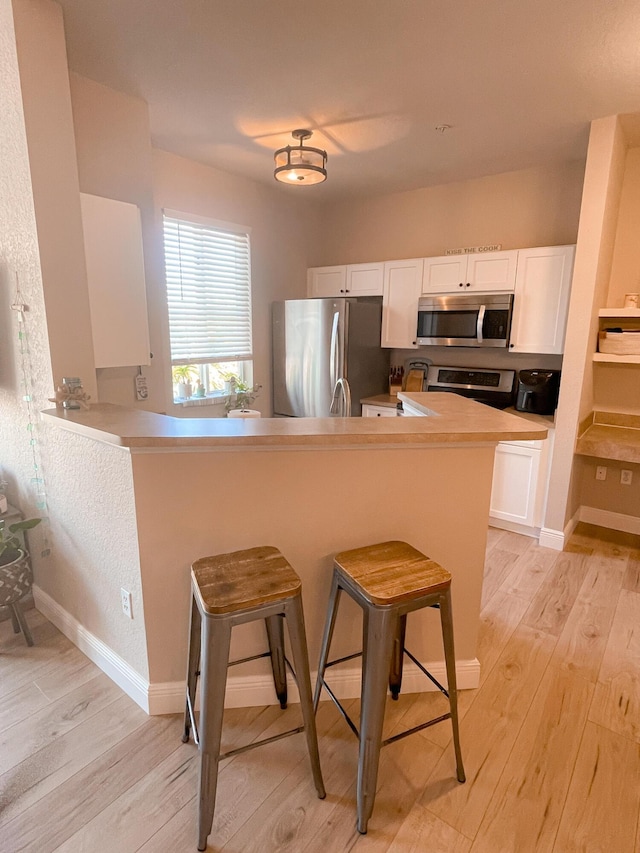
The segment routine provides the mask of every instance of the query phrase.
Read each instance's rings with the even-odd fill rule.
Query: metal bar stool
[[[314,700],[315,710],[324,687],[359,740],[357,791],[357,830],[365,835],[374,804],[381,747],[449,718],[452,722],[458,781],[465,782],[465,777],[459,739],[455,661],[450,588],[451,574],[405,542],[391,541],[339,553],[335,558],[326,624],[324,630]],[[382,741],[387,682],[393,698],[397,700],[401,687],[403,663],[405,653],[449,700],[450,712]],[[443,687],[404,646],[407,614],[426,607],[439,608],[445,655],[448,690]],[[332,661],[328,659],[340,596],[343,590],[363,608],[363,651]],[[360,727],[359,731],[325,680],[326,668],[363,656]]]
[[[192,596],[186,703],[183,742],[187,742],[192,728],[200,756],[198,851],[205,850],[212,825],[215,803],[219,760],[305,730],[314,783],[319,797],[324,799],[325,793],[319,759],[302,604],[300,579],[277,548],[266,546],[199,559],[192,566]],[[283,709],[287,703],[286,666],[291,672],[299,688],[303,725],[278,735],[220,754],[227,667],[257,659],[270,656],[276,694]],[[265,620],[269,651],[240,660],[228,662],[232,627],[259,619]],[[285,656],[283,621],[286,617],[295,670]],[[196,722],[194,709],[198,676],[201,676],[199,731]]]

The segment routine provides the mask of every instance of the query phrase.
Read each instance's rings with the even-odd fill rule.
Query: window
[[[191,386],[192,397],[219,396],[224,393],[224,383],[232,378],[242,382],[251,382],[252,352],[250,253],[249,229],[231,224],[218,222],[184,214],[164,211],[164,239],[171,356],[175,400],[184,401],[186,392],[178,390],[178,381]]]

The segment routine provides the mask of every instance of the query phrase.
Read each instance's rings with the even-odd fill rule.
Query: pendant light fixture
[[[312,131],[304,129],[292,130],[292,136],[299,141],[299,146],[287,146],[275,151],[274,156],[276,167],[274,173],[275,179],[281,182],[291,184],[315,184],[325,181],[327,177],[326,163],[328,154],[324,150],[304,145],[303,142],[312,136]]]

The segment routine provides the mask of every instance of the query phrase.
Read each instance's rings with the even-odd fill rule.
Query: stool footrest
[[[426,677],[430,679],[435,686],[449,699],[449,694],[447,690],[421,663],[410,651],[405,648],[404,652],[421,671]]]
[[[267,657],[271,656],[271,651],[266,651],[266,652],[233,661],[228,662],[227,666],[229,667],[242,664]]]
[[[388,738],[382,741],[381,745],[384,746],[389,744],[422,730],[448,719],[451,719],[451,713],[448,712],[436,718],[434,718],[422,724],[415,726],[410,729]]]
[[[359,738],[359,731],[338,699],[325,680],[321,677],[321,683],[325,689],[354,734]]]
[[[304,731],[304,726],[299,726],[286,732],[256,741],[229,751],[219,755],[219,760],[222,760],[232,756],[246,752],[258,746],[274,742],[294,734]]]

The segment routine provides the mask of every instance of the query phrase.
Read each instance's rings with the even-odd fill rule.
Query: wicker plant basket
[[[19,556],[13,561],[5,565],[0,565],[0,606],[7,606],[18,601],[32,589],[33,577],[29,556],[26,551],[20,549]]]

